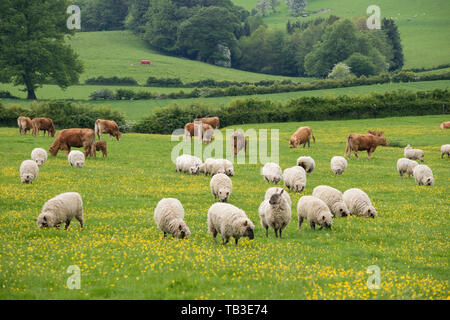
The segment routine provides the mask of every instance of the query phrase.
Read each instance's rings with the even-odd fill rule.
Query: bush
[[[89,97],[94,100],[100,99],[111,100],[115,99],[115,96],[113,92],[109,89],[108,89],[102,88],[104,89],[100,89],[93,92]]]
[[[183,82],[178,78],[161,78],[149,77],[146,82],[146,86],[157,87],[181,87],[183,86]]]
[[[18,99],[18,97],[14,96],[8,91],[4,90],[6,91],[0,91],[0,98],[9,99]]]
[[[85,84],[96,85],[130,85],[137,86],[138,82],[134,79],[130,77],[118,77],[116,76],[108,78],[102,77],[104,76],[100,76],[98,77],[90,78],[85,80]]]
[[[135,93],[133,90],[125,89],[119,89],[117,90],[116,91],[115,98],[118,100],[131,100],[135,97]]]

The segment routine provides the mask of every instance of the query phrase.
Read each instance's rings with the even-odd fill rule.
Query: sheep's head
[[[305,187],[303,184],[304,183],[299,182],[297,183],[295,183],[294,187],[295,191],[299,193],[303,191]]]
[[[196,174],[198,174],[200,172],[200,168],[197,164],[196,166],[193,166],[189,168],[189,173],[193,175]]]
[[[38,166],[42,166],[44,164],[44,160],[42,159],[36,159],[35,161]]]
[[[374,218],[377,216],[377,212],[375,208],[373,207],[369,207],[365,210],[364,215],[365,217],[369,217]]]
[[[191,235],[190,230],[186,224],[183,220],[180,220],[180,221],[173,234],[174,237],[182,239],[184,238],[188,238]]]
[[[23,183],[32,183],[32,182],[34,179],[34,175],[30,173],[24,173],[21,177],[22,184]]]
[[[323,212],[319,214],[318,221],[319,225],[326,228],[331,230],[333,219],[331,214],[327,212]]]
[[[82,168],[84,164],[84,161],[82,160],[77,160],[79,161],[75,161],[74,166],[77,168]]]
[[[279,175],[275,176],[273,176],[272,181],[276,184],[278,184],[281,180],[281,176]]]
[[[218,194],[219,200],[222,202],[226,202],[228,200],[230,193],[230,189],[228,188],[221,188],[220,190],[219,188]]]
[[[234,174],[234,169],[231,167],[227,168],[225,171],[226,175],[231,176],[235,175]]]
[[[238,223],[240,223],[239,227],[240,235],[243,237],[247,237],[251,240],[255,239],[254,238],[254,224],[248,219],[243,219],[243,220]]]
[[[433,186],[434,184],[434,178],[432,177],[428,177],[427,179],[426,177],[425,184],[425,185],[429,186]]]
[[[53,227],[56,225],[60,224],[60,222],[55,219],[54,215],[50,212],[43,212],[38,216],[37,221],[37,225],[40,227]]]
[[[340,217],[346,217],[350,215],[350,213],[347,207],[344,203],[338,203],[337,208],[337,216]]]
[[[280,193],[276,193],[271,196],[269,200],[270,205],[275,206],[280,204],[282,200],[282,195],[284,191],[284,189],[282,189]]]

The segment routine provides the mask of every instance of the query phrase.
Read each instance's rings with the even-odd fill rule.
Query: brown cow
[[[112,120],[108,120],[98,119],[95,122],[95,133],[98,137],[99,141],[101,138],[101,134],[104,133],[109,133],[110,135],[111,140],[113,136],[116,137],[117,141],[119,141],[121,136],[121,133],[118,126],[116,122]]]
[[[247,155],[247,145],[248,139],[242,132],[236,131],[231,136],[231,144],[233,148],[234,153],[235,157],[243,148],[244,150],[244,154]]]
[[[51,135],[53,138],[55,134],[55,128],[52,119],[48,118],[34,118],[32,121],[32,125],[33,129],[32,133],[35,137],[39,135],[39,131],[42,130],[44,131],[44,136],[47,131],[48,131],[48,135],[52,134]]]
[[[195,136],[199,137],[200,141],[201,141],[203,134],[204,129],[205,131],[213,127],[203,122],[201,128],[200,126],[200,122],[198,123],[187,123],[184,128],[184,139],[187,139],[188,135],[191,139]]]
[[[389,146],[384,136],[378,137],[380,136],[375,136],[371,134],[357,134],[352,133],[347,137],[346,155],[350,158],[352,150],[358,160],[359,158],[357,154],[357,151],[367,150],[369,160],[371,157],[371,155],[375,150],[378,145]]]
[[[450,121],[446,122],[443,122],[440,126],[441,129],[450,129]]]
[[[310,141],[311,135],[315,144],[315,138],[313,134],[312,135],[312,130],[309,126],[305,126],[297,129],[297,130],[290,138],[289,145],[290,143],[290,148],[298,148],[302,143],[304,148],[305,148],[307,142],[308,143],[308,147],[310,147]]]
[[[218,117],[207,117],[205,118],[198,118],[194,119],[194,122],[200,121],[204,123],[206,123],[210,125],[215,129],[218,129],[220,125],[220,121]]]
[[[23,116],[19,116],[17,120],[18,125],[20,134],[22,135],[26,134],[27,131],[32,130],[33,126],[32,124],[32,120],[28,117]]]
[[[383,133],[383,131],[369,130],[368,129],[368,133],[373,135],[376,136],[383,136],[384,131]]]
[[[58,134],[56,138],[49,148],[49,151],[52,156],[56,156],[59,150],[65,150],[67,156],[72,148],[70,147],[84,148],[84,154],[86,158],[89,154],[92,158],[95,152],[94,148],[95,138],[95,134],[94,130],[90,129],[85,129],[74,128],[68,129],[61,130]]]
[[[101,151],[103,156],[103,157],[107,157],[107,142],[105,141],[96,141],[94,144],[95,151],[94,153],[94,157],[96,157],[96,151]]]

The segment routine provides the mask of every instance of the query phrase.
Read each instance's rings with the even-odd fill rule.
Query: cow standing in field
[[[96,152],[101,150],[103,157],[107,157],[107,142],[105,141],[96,141],[94,144],[95,151],[94,153],[94,157],[96,157]]]
[[[17,118],[17,121],[18,125],[20,134],[23,135],[27,133],[27,131],[32,130],[32,121],[29,117],[21,116]]]
[[[440,126],[441,129],[450,129],[450,121],[446,122],[443,122]]]
[[[312,130],[309,126],[305,126],[297,129],[297,130],[290,138],[289,145],[290,143],[290,148],[298,148],[302,143],[304,149],[306,145],[306,143],[308,143],[308,147],[310,147],[310,141],[311,135],[315,144],[315,138],[313,134],[312,135]]]
[[[32,121],[32,133],[35,137],[39,135],[39,131],[42,130],[44,131],[44,137],[47,130],[49,136],[50,134],[53,138],[55,134],[55,128],[52,119],[48,118],[34,118]]]
[[[194,123],[196,122],[200,122],[205,123],[211,125],[214,129],[218,129],[220,125],[220,121],[218,117],[207,117],[205,118],[198,118],[194,119]]]
[[[351,155],[351,151],[353,151],[357,159],[359,160],[357,153],[357,151],[362,151],[367,150],[368,154],[368,158],[371,159],[371,154],[374,152],[378,145],[388,146],[385,136],[377,136],[370,134],[357,134],[353,133],[348,136],[347,141],[346,150],[346,154],[349,159]]]
[[[244,154],[247,155],[247,146],[248,142],[247,138],[242,132],[236,131],[231,136],[231,144],[233,148],[234,155],[237,156],[239,152],[243,149],[244,149]]]
[[[113,136],[116,137],[117,141],[119,141],[121,137],[121,133],[118,126],[116,122],[112,120],[109,120],[97,119],[95,123],[95,136],[96,134],[99,140],[101,139],[101,135],[102,133],[106,133],[110,134],[110,135],[111,140]]]
[[[95,139],[95,134],[94,130],[90,129],[85,129],[74,128],[70,129],[65,129],[60,131],[57,136],[53,143],[49,146],[49,151],[52,156],[56,156],[59,150],[65,150],[67,156],[71,150],[71,147],[84,148],[84,155],[86,159],[88,155],[94,156],[95,151],[94,147]]]

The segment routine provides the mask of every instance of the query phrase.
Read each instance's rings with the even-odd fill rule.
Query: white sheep
[[[204,163],[204,164],[200,166],[199,171],[205,173],[205,175],[214,175],[220,173],[226,174],[225,173],[225,171],[223,163],[220,159],[207,158]]]
[[[308,156],[302,156],[297,159],[297,166],[299,166],[303,167],[308,175],[314,171],[315,167],[315,163],[314,159]]]
[[[264,199],[266,200],[271,198],[272,195],[276,193],[282,193],[280,192],[284,189],[283,188],[277,187],[272,187],[268,189],[267,188]],[[291,205],[291,199],[288,193],[287,192],[283,192],[282,195],[286,200],[288,203],[290,207]]]
[[[314,188],[312,195],[313,196],[320,199],[326,203],[334,217],[345,217],[351,214],[350,213],[349,210],[344,202],[342,192],[332,187],[324,185],[321,185]]]
[[[422,162],[424,162],[424,154],[423,150],[419,149],[414,149],[408,144],[404,149],[404,157],[409,159],[412,160],[419,160]]]
[[[304,167],[297,166],[293,166],[295,167],[288,168],[284,170],[283,175],[284,185],[291,190],[293,190],[297,192],[302,192],[306,186],[306,171],[302,168]]]
[[[322,228],[324,227],[330,229],[332,225],[333,221],[333,217],[328,206],[327,206],[325,202],[320,199],[313,196],[302,196],[299,200],[297,205],[298,223],[298,228],[300,231],[304,218],[309,222],[312,229],[315,229],[315,226],[318,225]]]
[[[190,231],[187,225],[184,220],[184,211],[183,207],[181,203],[178,199],[172,198],[162,198],[158,203],[154,211],[154,219],[158,228],[164,233],[164,237],[166,237],[167,233],[172,234],[173,237],[180,238],[186,238],[190,236]]]
[[[234,167],[232,162],[226,159],[217,159],[218,161],[222,163],[223,169],[224,171],[227,176],[234,176]]]
[[[208,211],[208,229],[210,233],[212,233],[214,241],[217,242],[216,237],[219,232],[222,236],[222,244],[225,245],[229,242],[229,238],[231,237],[235,238],[235,244],[238,245],[238,240],[242,237],[247,237],[251,240],[254,239],[254,225],[252,221],[248,219],[244,211],[230,204],[224,203],[214,203]]]
[[[31,153],[31,159],[36,162],[38,166],[42,166],[46,161],[48,157],[46,150],[42,148],[34,148]]]
[[[450,155],[450,144],[445,144],[447,145],[442,145],[440,151],[441,149],[441,158],[442,160],[445,154],[448,156],[449,159]]]
[[[420,185],[434,186],[434,179],[432,171],[427,165],[418,165],[414,168],[413,173],[413,175],[415,179],[415,181]]]
[[[407,158],[399,158],[397,162],[397,170],[400,175],[400,177],[403,177],[403,174],[407,173],[409,178],[413,173],[414,168],[419,164],[415,161],[411,160]]]
[[[42,208],[42,212],[37,219],[37,225],[40,227],[53,227],[58,226],[62,223],[65,223],[65,230],[69,227],[71,220],[74,218],[78,220],[82,229],[84,224],[83,211],[83,202],[79,193],[73,192],[68,192],[60,194],[46,202]]]
[[[68,156],[68,160],[71,166],[78,168],[82,168],[84,164],[85,160],[85,158],[84,154],[80,151],[76,150],[71,150]]]
[[[335,175],[339,175],[343,173],[346,169],[348,165],[347,161],[344,157],[340,156],[333,156],[330,163],[331,169]]]
[[[282,171],[281,167],[277,164],[272,162],[268,162],[263,166],[262,170],[262,174],[267,182],[276,184],[280,182],[282,178]]]
[[[365,217],[370,217],[374,218],[377,216],[377,212],[370,200],[370,199],[366,193],[360,189],[356,188],[352,188],[345,191],[343,195],[343,199],[349,210],[351,215],[355,215]]]
[[[216,200],[218,197],[221,202],[226,202],[231,194],[232,190],[232,182],[230,178],[226,175],[222,173],[218,173],[211,178],[210,182],[210,186],[211,192]]]
[[[258,210],[260,217],[260,222],[262,226],[266,231],[266,237],[268,237],[268,227],[272,228],[275,232],[275,236],[278,237],[278,230],[280,238],[282,237],[282,230],[287,227],[291,219],[291,203],[289,198],[289,202],[284,195],[285,191],[283,188],[279,193],[273,193],[269,199],[265,199],[259,206]]]
[[[19,168],[21,181],[23,183],[32,183],[37,177],[39,172],[39,168],[36,162],[32,160],[26,160],[21,163],[20,170]]]
[[[198,174],[200,170],[200,167],[202,164],[201,160],[197,157],[188,154],[184,154],[182,155],[177,157],[175,163],[176,161],[176,171],[179,172],[184,172],[182,173],[188,172],[191,174]]]

